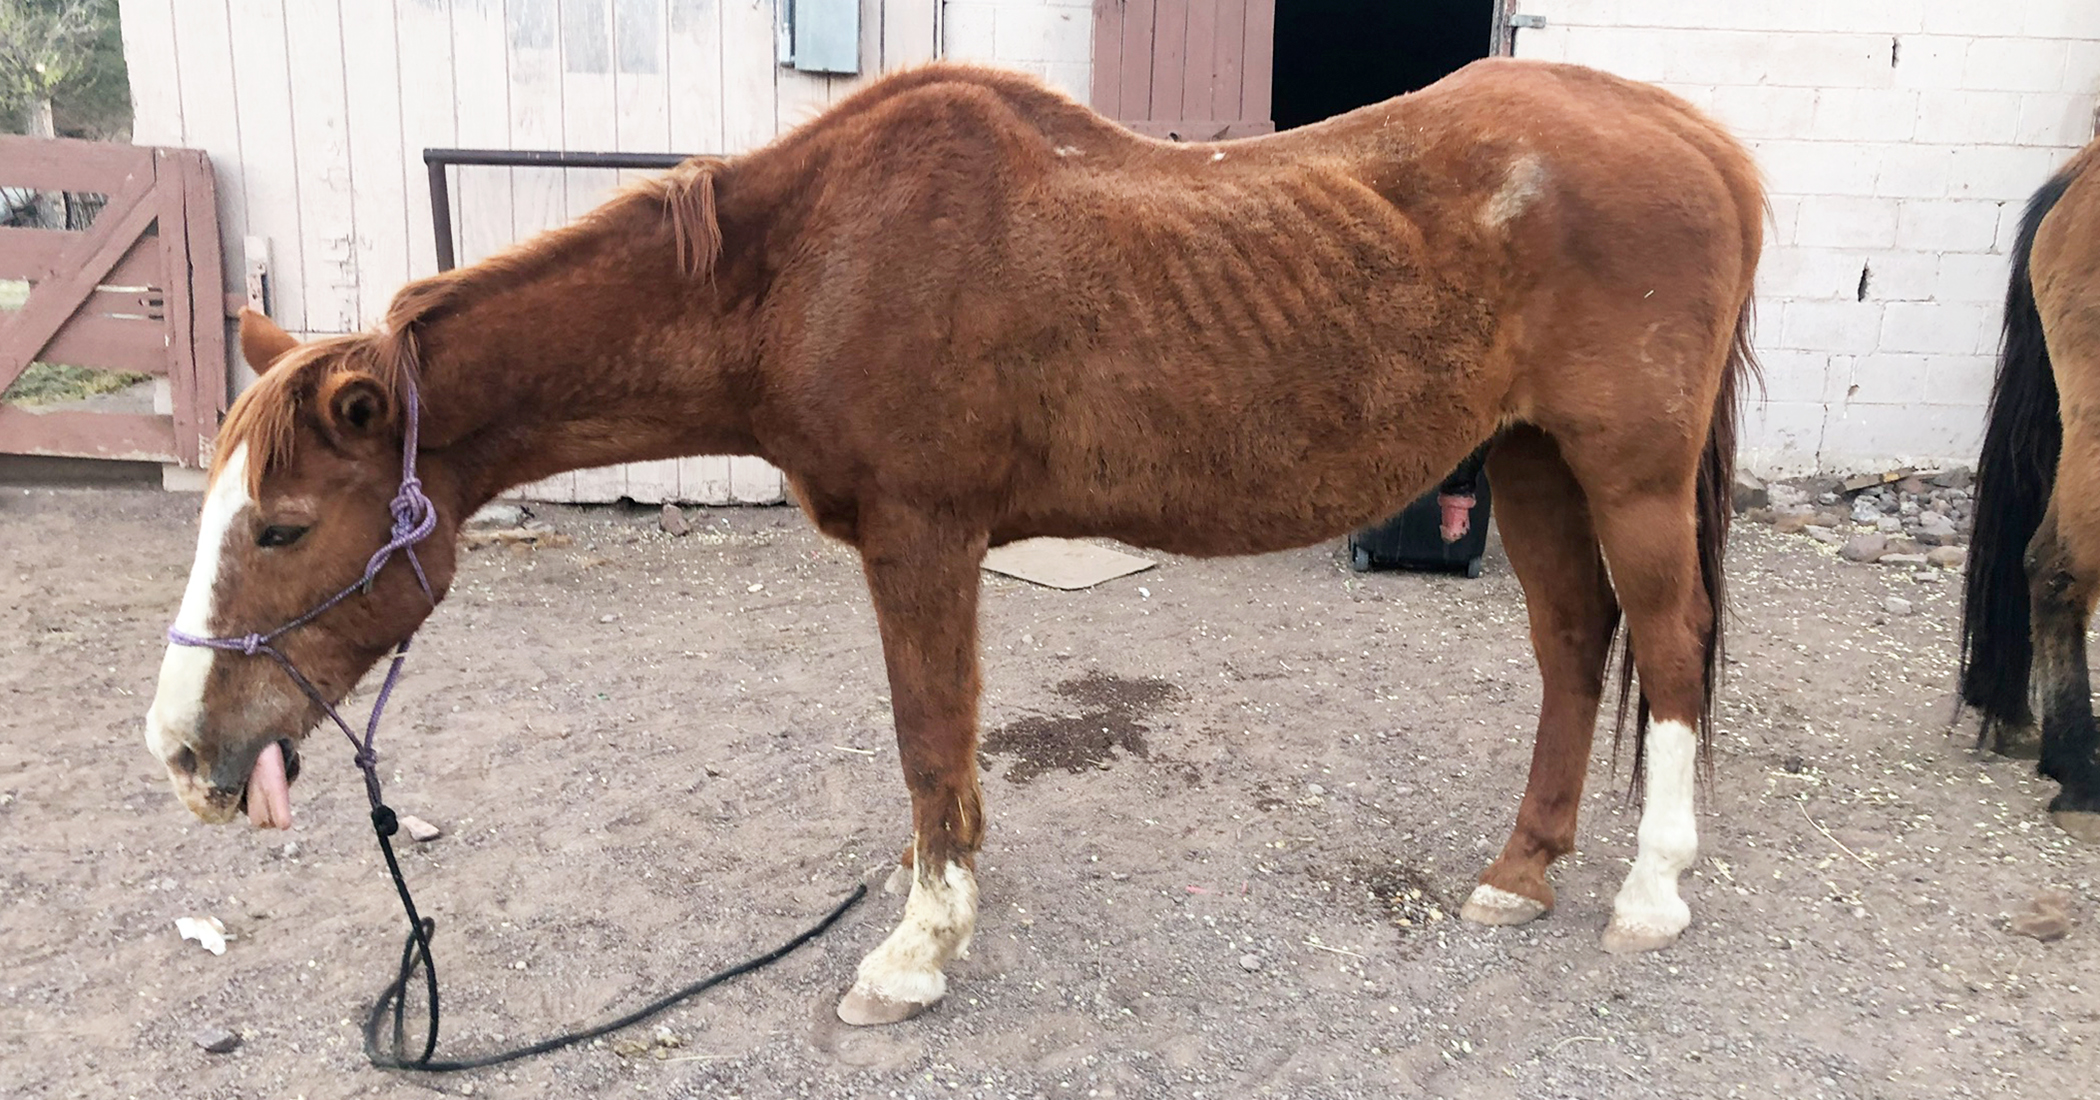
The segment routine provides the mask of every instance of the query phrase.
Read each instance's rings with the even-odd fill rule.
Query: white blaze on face
[[[1669,720],[1654,722],[1645,735],[1646,788],[1635,862],[1614,903],[1613,928],[1630,936],[1672,938],[1689,924],[1689,909],[1678,893],[1678,877],[1695,859],[1698,845],[1694,803],[1696,735],[1689,723]]]
[[[202,509],[196,555],[174,626],[181,631],[196,636],[210,636],[215,592],[224,551],[236,520],[252,503],[248,493],[247,444],[243,442],[229,457],[209,487]],[[146,738],[153,751],[165,760],[196,733],[201,722],[205,684],[217,652],[208,648],[170,644],[164,657],[156,694],[148,714]]]

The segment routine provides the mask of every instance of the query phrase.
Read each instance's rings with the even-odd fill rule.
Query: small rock
[[[1865,563],[1875,561],[1881,557],[1886,549],[1888,540],[1884,534],[1875,533],[1857,536],[1844,543],[1840,551],[1840,556],[1849,561]]]
[[[682,1038],[668,1027],[659,1025],[655,1030],[653,1036],[656,1045],[662,1048],[674,1049],[683,1046]]]
[[[1898,516],[1881,515],[1874,522],[1877,531],[1882,534],[1889,535],[1900,534],[1903,530],[1903,522]]]
[[[1241,955],[1239,963],[1242,969],[1248,972],[1255,972],[1260,970],[1263,964],[1261,957],[1252,953]]]
[[[1799,534],[1820,518],[1813,513],[1796,513],[1778,516],[1773,522],[1774,531],[1784,534]]]
[[[1846,542],[1846,537],[1838,532],[1828,527],[1812,525],[1806,528],[1805,532],[1810,538],[1827,545],[1840,545]]]
[[[1942,568],[1959,569],[1965,565],[1967,549],[1959,546],[1938,546],[1927,552],[1925,556],[1928,563]]]
[[[610,624],[616,622],[619,617],[615,614],[608,613],[600,617],[599,622],[603,624]]]
[[[1968,490],[1973,482],[1973,472],[1967,467],[1956,467],[1933,476],[1930,480],[1934,485],[1951,489]]]
[[[1883,606],[1885,611],[1892,615],[1904,616],[1910,615],[1913,611],[1913,606],[1910,601],[1901,597],[1892,596],[1885,599]]]
[[[1818,494],[1815,498],[1818,504],[1827,505],[1834,505],[1840,502],[1839,494],[1834,491],[1825,491]]]
[[[1925,480],[1919,475],[1911,475],[1900,480],[1896,487],[1902,493],[1915,496],[1925,494],[1928,490],[1928,486]]]
[[[468,519],[465,526],[484,528],[516,528],[522,526],[528,514],[521,505],[505,502],[493,502],[484,506]]]
[[[2066,937],[2074,924],[2069,912],[2070,899],[2060,891],[2044,891],[2031,901],[2027,912],[2015,915],[2008,921],[2007,928],[2012,934],[2030,937],[2042,942],[2052,942]]]
[[[1805,763],[1802,757],[1797,754],[1788,756],[1783,763],[1783,769],[1790,774],[1800,774],[1804,769]]]
[[[682,537],[690,533],[691,527],[677,504],[668,502],[663,505],[659,521],[660,528],[666,533],[675,537]]]
[[[416,842],[428,842],[438,838],[444,834],[439,827],[413,815],[401,814],[397,819],[403,830]]]
[[[1768,505],[1771,501],[1770,493],[1763,481],[1745,472],[1738,470],[1734,476],[1733,501],[1735,509],[1739,512]]]
[[[612,1044],[613,1053],[619,1057],[630,1058],[647,1056],[651,1052],[652,1044],[643,1040],[632,1038],[622,1038],[614,1040]]]
[[[1851,517],[1854,522],[1862,524],[1873,524],[1883,515],[1878,502],[1874,497],[1863,495],[1855,499],[1851,511]]]
[[[1924,567],[1927,562],[1926,556],[1922,554],[1906,553],[1884,553],[1878,560],[1878,564],[1895,567]]]
[[[236,1032],[222,1028],[209,1028],[195,1033],[193,1040],[197,1046],[210,1054],[227,1054],[241,1045],[241,1038]]]
[[[1323,785],[1317,783],[1313,783],[1308,785],[1307,789],[1309,794],[1316,796],[1324,795],[1326,791]]]

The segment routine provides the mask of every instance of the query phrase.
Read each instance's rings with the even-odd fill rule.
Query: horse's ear
[[[322,419],[330,435],[342,446],[369,438],[386,430],[392,423],[393,401],[379,381],[370,374],[355,371],[334,375],[323,384],[319,397]]]
[[[298,345],[298,341],[266,316],[248,307],[242,307],[239,316],[239,340],[243,357],[257,374],[265,373],[275,360]]]

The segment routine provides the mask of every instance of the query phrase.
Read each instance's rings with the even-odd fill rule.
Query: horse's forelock
[[[375,378],[396,409],[401,409],[407,392],[403,372],[413,369],[414,345],[412,332],[390,328],[386,333],[338,336],[305,343],[287,353],[235,401],[218,433],[210,477],[219,476],[227,458],[245,442],[249,457],[245,470],[250,498],[259,500],[263,476],[290,463],[297,443],[301,414],[326,388],[326,381],[341,374],[362,373]]]

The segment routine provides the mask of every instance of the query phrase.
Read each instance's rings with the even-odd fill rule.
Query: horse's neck
[[[561,258],[504,275],[426,324],[423,380],[427,447],[443,452],[470,506],[509,488],[574,469],[708,453],[751,453],[755,447],[745,407],[730,376],[741,345],[735,317],[717,315],[715,290],[678,276],[675,260],[659,237],[636,226],[628,230],[635,240],[569,241]]]

